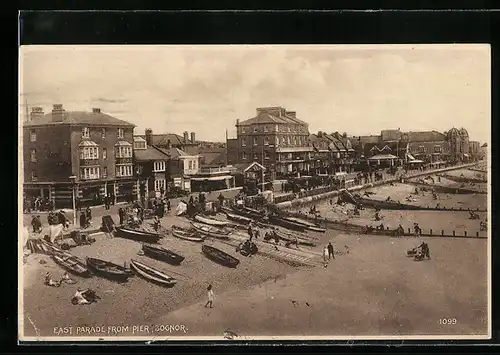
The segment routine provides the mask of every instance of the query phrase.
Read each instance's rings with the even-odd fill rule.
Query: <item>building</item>
[[[161,134],[153,134],[153,129],[146,129],[144,135],[137,135],[146,140],[148,146],[153,146],[170,149],[171,148],[176,148],[181,150],[189,154],[197,154],[198,150],[198,145],[196,142],[196,136],[194,132],[189,133],[185,131],[182,136],[175,134],[171,133]]]
[[[470,157],[469,152],[469,137],[468,132],[463,128],[459,129],[453,128],[446,133],[450,145],[451,157],[451,162],[456,163],[465,162],[469,161]]]
[[[311,134],[309,137],[309,142],[313,148],[311,168],[318,174],[350,173],[354,171],[356,160],[356,151],[347,135],[341,135],[337,132],[330,134],[320,131],[316,134]]]
[[[137,192],[137,186],[133,168],[133,135],[134,125],[104,113],[97,107],[90,112],[80,111],[65,111],[62,104],[54,104],[51,112],[45,115],[42,107],[34,107],[27,121],[23,125],[23,142],[24,196],[28,198],[41,197],[51,199],[56,207],[71,208],[73,191],[81,206],[103,203],[101,198],[107,194],[116,202],[134,199]]]
[[[402,142],[407,145],[407,150],[405,158],[405,163],[410,164],[416,160],[422,161],[425,164],[438,167],[444,165],[452,159],[452,155],[451,146],[446,135],[440,132],[434,130],[432,131],[405,132],[402,137]]]
[[[476,141],[469,141],[469,153],[472,161],[477,161],[481,159],[482,154],[480,142]]]
[[[147,145],[146,140],[138,136],[134,136],[134,156],[135,170],[139,183],[139,198],[142,202],[149,198],[159,197],[163,192],[167,191],[169,178],[169,173],[168,169],[170,156],[156,147]]]
[[[167,148],[159,147],[155,147],[160,151],[169,157],[167,170],[168,172],[168,182],[176,187],[186,191],[191,191],[191,177],[199,173],[200,168],[199,163],[200,157],[197,155],[189,154],[178,148],[174,147]]]
[[[238,160],[239,154],[239,150],[238,139],[236,138],[231,138],[233,139],[228,139],[226,140],[226,144],[227,164],[233,165],[238,163],[239,159]]]
[[[308,173],[310,166],[310,154],[313,150],[309,143],[309,135],[308,124],[296,117],[296,112],[288,111],[281,107],[264,107],[256,109],[256,116],[246,120],[236,122],[238,149],[238,163],[245,163],[258,162],[273,174],[282,175],[293,173]]]
[[[489,144],[485,143],[481,146],[481,159],[486,160],[488,156],[488,145]]]

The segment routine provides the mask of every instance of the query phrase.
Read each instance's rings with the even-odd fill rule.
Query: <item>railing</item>
[[[220,167],[218,168],[200,168],[198,171],[199,174],[205,174],[224,173],[231,173],[231,172],[236,170],[236,168],[232,167]]]

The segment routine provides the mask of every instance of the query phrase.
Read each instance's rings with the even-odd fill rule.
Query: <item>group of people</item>
[[[40,212],[46,211],[50,211],[54,209],[54,201],[52,200],[47,197],[44,198],[40,197],[31,198],[27,197],[23,197],[23,210],[25,213],[29,213],[33,211]]]
[[[90,227],[92,224],[92,212],[89,206],[85,210],[80,212],[79,223],[81,228],[84,229]]]
[[[329,260],[331,259],[335,260],[334,249],[334,248],[330,241],[327,246],[325,246],[323,250],[323,254],[325,266],[326,267]]]

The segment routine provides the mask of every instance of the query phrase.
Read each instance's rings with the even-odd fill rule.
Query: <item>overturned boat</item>
[[[160,238],[161,240],[161,235],[157,233],[150,232],[142,230],[139,230],[127,227],[116,227],[115,235],[119,237],[133,240],[143,242],[153,243],[157,243]]]
[[[228,222],[224,221],[221,221],[216,219],[204,217],[204,216],[198,214],[194,216],[194,220],[208,225],[220,227],[223,227],[228,225]]]
[[[70,253],[54,253],[51,258],[60,266],[67,271],[75,275],[82,277],[88,278],[92,276],[92,274],[83,261],[81,261],[78,257],[71,255],[67,255]]]
[[[312,222],[298,218],[294,217],[282,217],[283,220],[298,224],[305,226],[308,230],[319,232],[326,232],[326,228],[323,228],[316,224]]]
[[[203,242],[205,238],[198,233],[197,231],[192,228],[190,229],[179,227],[174,225],[173,227],[172,225],[172,235],[177,238],[193,242]]]
[[[192,222],[192,225],[197,232],[204,235],[219,239],[228,239],[229,237],[230,231],[220,228],[213,226],[211,226],[196,222]]]
[[[143,244],[142,249],[145,255],[151,258],[162,261],[174,265],[179,265],[184,259],[184,257],[170,250],[164,248],[160,246]]]
[[[127,268],[111,262],[95,258],[91,258],[87,257],[86,260],[87,267],[95,274],[102,277],[110,280],[124,282],[128,280],[133,274],[131,270]]]
[[[242,224],[247,225],[253,221],[251,218],[240,215],[234,214],[235,213],[226,212],[226,217],[230,220],[234,222]]]
[[[221,250],[211,246],[203,245],[202,247],[202,251],[205,256],[211,260],[224,266],[232,268],[236,268],[240,261],[236,258],[226,253]]]
[[[305,225],[295,222],[284,219],[280,217],[272,216],[269,217],[269,222],[274,225],[280,226],[284,228],[300,232],[304,232],[307,229]]]
[[[132,269],[139,275],[147,280],[161,285],[170,287],[175,285],[178,281],[176,279],[153,267],[132,259],[130,264]]]

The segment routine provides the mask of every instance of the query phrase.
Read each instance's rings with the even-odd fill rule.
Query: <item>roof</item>
[[[122,141],[118,141],[115,145],[116,146],[131,146],[132,144],[127,141],[126,141],[120,140]]]
[[[157,147],[155,148],[157,149],[163,153],[169,155],[171,159],[175,159],[181,157],[185,157],[190,156],[190,155],[179,149],[174,147],[175,148],[165,149],[167,148]]]
[[[101,112],[98,113],[82,111],[63,111],[64,120],[57,122],[52,122],[52,112],[36,118],[31,121],[25,122],[24,126],[54,125],[61,125],[68,124],[79,125],[112,126],[135,127],[135,125],[123,120],[122,120]]]
[[[489,144],[485,143],[481,146],[484,147],[488,147],[488,145]]]
[[[432,131],[409,132],[405,133],[406,134],[409,142],[426,142],[443,141],[446,139],[446,135],[437,131],[434,130]]]
[[[98,147],[98,144],[92,141],[88,140],[86,140],[82,141],[79,145],[81,147]]]
[[[379,154],[368,158],[368,160],[382,160],[393,159],[397,159],[398,157],[394,155],[390,154]]]
[[[141,161],[149,161],[164,160],[168,160],[169,156],[165,153],[158,149],[157,148],[148,146],[146,149],[136,150],[134,150],[134,155],[136,160]]]
[[[184,137],[173,133],[167,133],[165,134],[152,134],[152,145],[156,146],[160,146],[166,147],[169,139],[171,144],[172,145],[180,145],[180,146],[184,145],[193,144],[189,138],[187,142],[184,142]],[[138,137],[144,139],[147,137],[144,135],[137,135],[134,137]]]
[[[240,163],[232,165],[239,171],[242,172],[249,171],[247,170],[253,166],[256,166],[260,168],[265,170],[265,167],[264,167],[260,164],[257,162],[252,162],[248,163]]]
[[[294,124],[307,125],[307,123],[295,117],[288,115],[281,115],[279,116],[273,115],[267,112],[261,112],[256,116],[238,123],[239,126],[248,126],[256,124]]]
[[[381,133],[381,139],[384,141],[397,140],[401,139],[401,135],[402,135],[401,131],[398,129],[392,129],[390,130],[382,130]]]
[[[225,164],[226,157],[225,156],[226,151],[225,148],[210,148],[208,149],[200,148],[198,154],[205,159],[203,165],[218,165]]]

